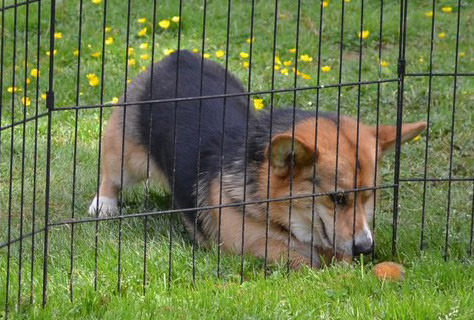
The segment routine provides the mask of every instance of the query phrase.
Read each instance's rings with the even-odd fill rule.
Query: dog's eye
[[[347,203],[347,195],[343,193],[335,193],[337,194],[333,194],[329,195],[329,196],[334,204],[336,205],[345,206]]]

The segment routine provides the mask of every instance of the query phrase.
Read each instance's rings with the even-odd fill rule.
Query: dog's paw
[[[118,211],[117,199],[101,196],[97,199],[97,195],[93,200],[89,208],[89,215],[94,216],[98,215],[100,217],[104,217],[111,216],[115,215]]]

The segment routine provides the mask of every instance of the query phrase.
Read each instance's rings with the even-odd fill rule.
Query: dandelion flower
[[[147,32],[147,28],[146,27],[142,29],[138,32],[138,36],[141,37],[145,36]]]
[[[168,19],[164,19],[162,20],[158,23],[161,28],[165,29],[169,28],[170,24],[170,21]]]
[[[240,58],[241,58],[245,59],[249,57],[249,54],[245,52],[240,52],[239,54]]]
[[[215,56],[218,58],[220,58],[224,56],[225,54],[226,53],[222,50],[218,50],[220,51],[216,51]]]
[[[138,24],[139,23],[141,24],[146,23],[146,18],[139,18],[138,20]]]
[[[193,47],[192,52],[197,53],[200,51],[196,48],[194,48]]]
[[[7,92],[12,93],[21,92],[22,90],[21,88],[14,86],[9,87],[7,88]]]
[[[28,77],[26,80],[26,84],[30,84],[31,82],[31,81]]]
[[[422,136],[418,135],[416,136],[411,140],[414,142],[418,141],[422,138],[420,137]]]
[[[438,34],[438,37],[441,39],[445,37],[446,35],[446,33],[444,32],[442,32]]]
[[[301,55],[300,57],[301,61],[305,62],[309,62],[313,61],[313,58],[311,56],[307,55]]]
[[[433,15],[433,11],[429,11],[425,13],[425,16],[430,17],[434,16]]]
[[[111,27],[106,26],[105,29],[105,31],[106,33],[111,31],[112,30]]]
[[[326,73],[330,71],[331,71],[331,66],[325,65],[327,66],[322,66],[321,69],[322,72]]]
[[[105,41],[106,46],[107,45],[110,45],[114,43],[114,38],[112,37],[108,37]]]
[[[387,62],[382,60],[381,62],[380,60],[380,66],[382,67],[386,67],[390,64]]]
[[[171,54],[176,50],[172,49],[164,49],[163,52],[164,54],[168,56],[169,55]]]
[[[346,2],[351,2],[351,0],[343,0]]]
[[[26,106],[30,106],[31,102],[31,101],[29,97],[22,97],[22,99],[21,100],[23,105]]]
[[[126,83],[127,81],[127,84],[129,84],[131,83],[131,79],[127,79]]]
[[[30,74],[31,76],[36,78],[37,77],[38,77],[40,73],[38,69],[35,68],[31,70]]]
[[[77,49],[73,51],[73,55],[77,57],[79,54],[79,49],[78,51]]]
[[[329,5],[328,1],[324,1],[322,2],[323,8],[329,7],[327,6]]]
[[[101,0],[92,0],[90,1],[94,4],[99,4],[103,1]]]
[[[304,73],[301,73],[301,77],[304,79],[311,79],[313,78],[309,75]]]
[[[280,66],[278,65],[274,65],[274,70],[276,71],[280,70]]]
[[[134,66],[136,64],[136,60],[133,58],[129,59],[128,60],[128,66]]]
[[[57,49],[53,50],[53,56],[57,54],[57,50],[55,50]],[[46,51],[46,55],[49,56],[50,56],[51,52],[50,51]]]
[[[146,66],[140,66],[140,71],[145,71],[146,70]]]
[[[242,65],[244,68],[248,68],[249,66],[249,62],[245,61],[242,63]]]
[[[255,41],[255,37],[251,37],[253,38],[248,38],[246,39],[246,43],[250,44],[254,42]]]
[[[423,57],[422,59],[421,56],[418,61],[421,63],[423,63],[425,61]]]
[[[172,22],[177,23],[180,21],[180,17],[178,16],[173,16],[171,19]]]
[[[203,57],[206,59],[210,58],[210,54],[208,53],[203,53]]]
[[[62,39],[63,37],[63,33],[61,32],[58,32],[54,33],[54,38],[57,39]]]
[[[283,75],[288,75],[288,69],[286,68],[284,68],[280,70],[280,73]]]
[[[451,13],[453,9],[451,8],[453,7],[447,6],[443,7],[440,9],[445,13]]]
[[[142,49],[146,49],[150,46],[149,45],[148,43],[144,43],[140,44],[139,48]]]
[[[97,51],[98,52],[93,52],[91,55],[92,57],[97,58],[101,56],[101,53]]]
[[[292,62],[291,60],[286,60],[288,61],[284,61],[283,64],[285,66],[289,66],[293,63]]]
[[[465,52],[459,52],[459,56],[460,58],[464,58],[465,56]]]
[[[113,97],[110,102],[110,103],[114,104],[118,103],[119,99],[117,97]]]
[[[134,48],[133,47],[129,47],[128,50],[128,54],[129,56],[134,54]]]
[[[46,94],[42,94],[41,97],[43,100],[46,100],[47,96]]]
[[[277,56],[275,56],[275,61],[274,62],[279,65],[283,64],[282,63],[279,57]]]
[[[87,77],[89,81],[89,85],[93,87],[98,86],[100,82],[99,78],[94,74],[88,74]]]
[[[370,34],[370,31],[366,30],[361,31],[363,32],[358,32],[358,37],[363,39],[364,40],[368,38]]]
[[[139,57],[143,60],[148,60],[149,59],[149,55],[147,54],[143,54]]]
[[[263,99],[253,99],[253,103],[254,109],[259,110],[263,109],[264,107]]]
[[[296,48],[292,48],[288,50],[290,53],[296,53]]]

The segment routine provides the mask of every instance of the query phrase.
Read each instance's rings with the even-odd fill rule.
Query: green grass
[[[204,318],[469,319],[474,312],[474,260],[469,256],[473,182],[452,182],[448,262],[443,261],[448,195],[448,182],[427,183],[424,242],[425,250],[420,252],[423,182],[405,182],[401,183],[397,255],[391,256],[393,193],[391,189],[380,190],[376,218],[376,261],[394,260],[405,264],[407,275],[403,283],[380,282],[371,275],[372,261],[358,262],[352,266],[340,265],[316,271],[306,269],[287,275],[285,266],[271,266],[271,276],[264,280],[263,261],[246,256],[243,271],[244,284],[240,285],[240,256],[221,256],[220,278],[216,279],[217,249],[196,248],[195,281],[193,286],[192,245],[177,218],[172,221],[172,290],[168,291],[169,217],[149,217],[146,232],[144,218],[102,222],[98,226],[98,238],[95,246],[95,224],[87,223],[50,229],[48,265],[48,303],[45,309],[41,308],[43,232],[32,238],[11,245],[9,268],[7,264],[7,248],[0,249],[0,306],[6,299],[7,269],[10,273],[9,298],[10,318],[126,318]],[[55,41],[54,87],[56,108],[80,105],[96,105],[122,95],[127,78],[132,78],[151,63],[153,1],[132,0],[129,39],[135,61],[125,78],[127,27],[127,1],[107,1],[107,37],[113,37],[113,44],[105,46],[105,57],[94,58],[90,54],[102,51],[103,1],[99,6],[84,0],[80,76],[76,78],[78,58],[73,53],[78,47],[78,1],[57,1],[56,30],[64,35]],[[38,25],[38,3],[29,5],[29,19],[26,23],[26,6],[6,10],[0,19],[5,24],[1,92],[1,127],[46,111],[45,101],[40,97],[48,89],[49,1],[42,1]],[[96,187],[99,137],[111,108],[103,108],[102,126],[100,109],[79,110],[77,121],[75,111],[54,111],[52,118],[50,221],[61,221],[74,216],[84,220]],[[0,243],[7,243],[10,223],[10,240],[43,226],[47,117],[0,131]],[[272,89],[272,60],[274,3],[256,0],[252,54],[252,76],[249,86],[249,71],[238,53],[250,51],[251,1],[237,0],[232,3],[229,39],[229,67],[252,92]],[[313,56],[313,62],[298,61],[298,69],[312,79],[297,78],[297,87],[317,86],[318,41],[321,34],[321,65],[332,67],[328,73],[321,73],[320,85],[338,84],[341,1],[330,1],[323,14],[323,30],[319,31],[319,1],[302,1],[298,53]],[[384,1],[382,44],[382,59],[389,65],[380,69],[378,58],[380,5],[378,1],[364,1],[364,29],[371,33],[363,42],[362,81],[397,78],[399,1]],[[448,178],[454,87],[453,77],[432,77],[432,87],[427,176],[434,178]],[[471,77],[458,77],[455,106],[452,176],[462,178],[474,177],[473,93],[474,81]],[[409,1],[406,52],[407,73],[429,72],[431,19],[424,14],[432,9],[430,1]],[[432,72],[454,73],[456,35],[457,1],[448,0],[437,3]],[[288,50],[296,47],[297,1],[279,0],[276,52],[282,61],[292,61],[288,76],[276,71],[274,88],[294,87],[295,54]],[[376,84],[360,86],[361,121],[374,124],[379,102],[381,123],[396,123],[397,82],[381,83],[378,97]],[[342,82],[358,82],[360,1],[345,2],[343,67]],[[211,59],[224,64],[226,58],[216,58],[215,51],[226,50],[227,6],[223,1],[208,1],[205,49]],[[415,121],[427,119],[428,77],[405,77],[404,121]],[[183,1],[181,48],[201,50],[202,28],[202,1]],[[472,26],[474,7],[468,0],[462,3],[459,44],[458,72],[472,72],[474,54]],[[158,187],[152,188],[147,206],[143,184],[125,192],[124,213],[169,209],[169,196]],[[402,149],[401,178],[423,178],[426,133],[420,140],[407,143]],[[156,29],[155,62],[165,56],[164,49],[177,49],[178,24],[172,22],[169,29]],[[359,86],[348,86],[341,89],[341,109],[344,114],[356,116]],[[320,90],[319,108],[323,111],[336,111],[339,89],[327,87]],[[178,1],[158,1],[157,21],[179,15]],[[316,89],[297,92],[296,102],[300,109],[315,110]],[[381,184],[393,183],[393,153],[383,160],[380,170]],[[293,92],[274,94],[275,107],[293,106]],[[75,196],[72,200],[75,127],[77,122],[77,140]],[[93,73],[100,77],[103,71],[104,81],[92,88],[86,74]],[[143,296],[144,239],[147,243],[146,292]],[[268,109],[271,94],[259,94],[251,97],[263,99]],[[70,276],[71,236],[73,232],[73,272]],[[39,66],[38,86],[29,72]],[[20,100],[27,95],[32,103],[25,109]],[[6,90],[14,85],[23,90],[13,95]],[[36,131],[38,148],[36,170],[34,149]],[[441,12],[442,6],[453,6],[453,13]],[[74,300],[71,304],[69,286],[72,278]],[[143,38],[137,35],[145,26],[148,32]],[[117,273],[119,262],[121,274],[119,292]],[[144,25],[137,22],[142,16],[148,20]],[[93,289],[97,265],[97,290]],[[141,43],[149,43],[148,49],[140,49]],[[25,84],[25,72],[31,83]],[[21,263],[21,287],[18,281]],[[28,33],[28,50],[24,47]],[[1,307],[0,319],[6,315]],[[140,57],[149,54],[147,61]]]

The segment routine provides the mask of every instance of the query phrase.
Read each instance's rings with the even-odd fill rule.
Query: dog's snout
[[[364,232],[364,234],[357,237],[356,238],[354,243],[353,254],[356,256],[362,254],[368,254],[372,252],[373,250],[373,240],[371,236],[370,232]]]

